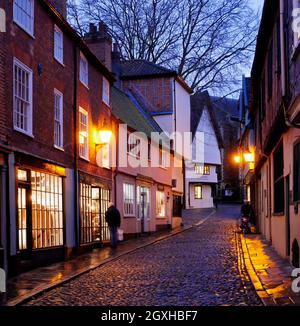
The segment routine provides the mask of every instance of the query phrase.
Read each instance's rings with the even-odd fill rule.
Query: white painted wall
[[[221,153],[211,119],[207,108],[205,107],[197,128],[197,132],[193,141],[192,147],[193,161],[186,162],[186,189],[188,192],[186,195],[186,208],[209,208],[213,207],[213,199],[211,195],[211,187],[218,183],[217,166],[221,164]],[[210,166],[210,175],[199,175],[195,173],[195,164],[205,164]],[[203,186],[203,200],[195,200],[194,187],[195,182],[196,183]]]
[[[172,114],[168,114],[170,115],[164,115],[154,116],[154,118],[155,120],[163,131],[169,134],[172,134],[174,129],[173,125],[174,115]]]
[[[203,113],[198,125],[197,132],[192,144],[193,158],[194,162],[203,163],[215,165],[221,165],[221,155],[217,139],[209,113],[207,108],[203,109]]]
[[[190,204],[189,208],[192,209],[206,208],[210,208],[214,207],[213,200],[213,199],[211,195],[211,186],[209,185],[203,185],[202,188],[202,192],[203,198],[201,199],[195,199],[195,185],[191,184],[190,187]]]
[[[175,103],[174,101],[175,108],[174,112],[176,112],[176,131],[182,134],[191,132],[191,127],[190,123],[191,119],[191,106],[190,93],[185,90],[177,81],[174,82],[175,92]],[[176,141],[175,143],[175,148],[178,153],[183,154],[182,151],[182,146],[178,143],[176,147]],[[185,155],[189,156],[190,149],[186,147],[185,150],[189,149]]]

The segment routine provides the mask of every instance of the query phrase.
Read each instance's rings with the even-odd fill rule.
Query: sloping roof
[[[193,95],[191,97],[191,129],[193,137],[193,139],[195,135],[201,118],[203,113],[204,108],[206,107],[209,113],[214,130],[217,138],[218,142],[220,148],[223,148],[223,141],[220,130],[218,125],[216,116],[213,108],[211,103],[211,99],[209,94],[206,90],[205,92],[197,92]]]
[[[111,72],[107,68],[98,58],[91,50],[88,46],[75,30],[71,26],[65,18],[61,14],[61,13],[56,10],[52,3],[47,0],[40,0],[41,5],[42,5],[56,22],[58,22],[60,28],[62,28],[64,32],[66,32],[69,37],[79,46],[81,50],[87,58],[90,63],[93,64],[112,84],[115,80],[115,79]]]
[[[238,105],[238,100],[234,99],[217,97],[211,97],[211,102],[213,106],[217,109],[222,111],[227,114],[233,117],[237,117],[239,116]]]
[[[192,95],[193,91],[182,77],[178,73],[177,71],[166,68],[162,66],[146,60],[137,59],[135,60],[126,60],[121,62],[121,76],[120,76],[122,80],[139,79],[153,78],[170,77],[174,77],[179,84],[188,92]]]
[[[140,104],[136,101],[132,94],[129,93],[127,94],[113,86],[112,91],[112,108],[113,114],[132,129],[136,131],[145,133],[150,139],[153,132],[154,133],[163,133],[162,129],[159,126],[156,122],[151,116],[151,115],[144,111]],[[169,140],[165,134],[162,138],[163,138],[163,144],[165,147],[169,147]]]
[[[161,66],[145,60],[129,60],[125,61],[121,61],[121,70],[122,71],[121,76],[124,79],[129,78],[133,78],[151,76],[176,76],[178,72],[171,70],[170,70]]]

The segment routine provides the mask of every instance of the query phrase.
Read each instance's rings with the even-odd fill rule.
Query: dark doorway
[[[300,263],[299,246],[298,241],[296,239],[293,241],[292,250],[292,263],[295,268],[299,268],[300,267]]]

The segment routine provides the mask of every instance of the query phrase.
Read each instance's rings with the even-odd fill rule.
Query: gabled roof
[[[211,102],[214,107],[219,110],[223,111],[224,113],[233,117],[237,117],[239,116],[238,105],[238,100],[234,99],[227,98],[223,97],[211,97]]]
[[[135,131],[142,132],[146,134],[150,139],[152,134],[153,133],[163,133],[163,131],[149,113],[146,112],[139,103],[134,97],[131,93],[126,93],[115,87],[112,87],[112,111],[115,116],[129,127]],[[164,141],[163,145],[169,147],[169,140],[166,135],[163,137]]]
[[[162,66],[146,60],[137,59],[135,60],[126,60],[121,62],[121,80],[143,79],[152,78],[174,77],[179,84],[188,92],[192,95],[193,91],[188,85],[183,78],[179,75],[177,71],[166,68]]]
[[[192,134],[194,139],[196,132],[202,116],[204,109],[207,108],[218,142],[220,148],[223,148],[223,142],[220,130],[217,123],[216,116],[211,103],[211,99],[209,94],[206,90],[205,92],[197,92],[193,95],[191,97],[191,128]]]
[[[172,77],[177,75],[177,72],[173,70],[170,70],[161,66],[145,60],[128,60],[126,61],[122,61],[121,64],[121,71],[122,69],[121,77],[122,79],[133,78],[142,77],[140,78],[148,77],[152,77],[157,76],[162,77],[166,76],[168,77]]]

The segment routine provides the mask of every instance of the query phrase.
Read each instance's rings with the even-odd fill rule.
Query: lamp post
[[[240,147],[239,153],[234,155],[233,160],[235,164],[239,165],[240,169],[241,190],[243,187],[243,169],[245,164],[249,164],[249,169],[250,171],[254,171],[255,165],[255,154],[253,150],[251,151],[248,149],[244,151]],[[244,198],[243,194],[245,193],[242,190],[241,197]]]

